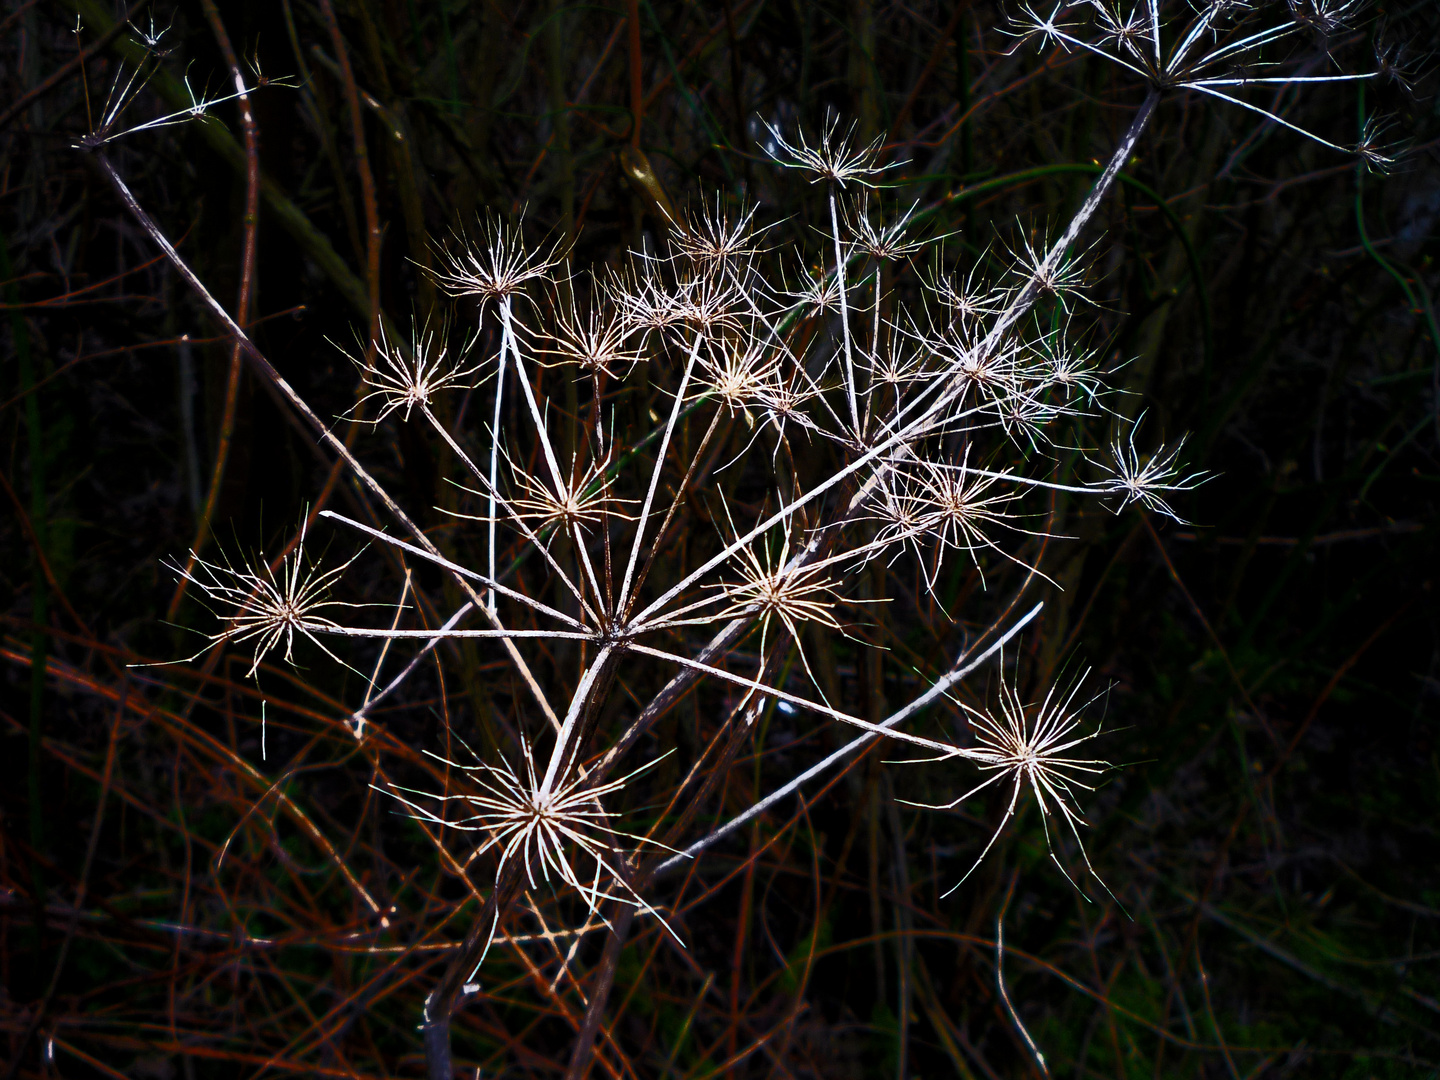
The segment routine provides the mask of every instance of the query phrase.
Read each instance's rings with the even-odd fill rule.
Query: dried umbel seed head
[[[542,335],[542,348],[546,354],[562,362],[574,363],[587,376],[623,377],[637,363],[644,359],[644,354],[628,343],[634,331],[613,307],[592,306],[583,311],[572,287],[568,303],[557,297],[555,329]]]
[[[520,223],[508,224],[491,216],[478,223],[478,237],[467,237],[455,232],[449,242],[439,247],[435,252],[439,265],[431,274],[438,284],[453,297],[478,297],[482,305],[491,300],[504,300],[522,292],[528,283],[552,278],[554,268],[560,263],[563,253],[557,240],[548,247],[528,248],[524,241]]]
[[[1056,855],[1048,824],[1058,815],[1075,840],[1086,869],[1109,892],[1090,863],[1078,830],[1086,824],[1077,801],[1077,792],[1095,790],[1093,780],[1114,768],[1108,761],[1071,756],[1071,751],[1102,734],[1100,727],[1088,734],[1076,734],[1081,724],[1080,713],[1095,699],[1075,704],[1087,676],[1088,670],[1066,691],[1052,686],[1041,703],[1025,704],[1015,683],[1001,680],[998,715],[960,702],[977,742],[963,754],[991,776],[950,802],[937,805],[896,800],[928,809],[952,809],[1002,780],[1010,785],[1010,796],[1002,820],[969,870],[945,895],[952,893],[977,869],[1016,813],[1022,791],[1028,786],[1039,806],[1049,855],[1068,880],[1074,881]]]
[[[588,783],[582,772],[549,787],[538,781],[530,742],[522,737],[523,774],[502,758],[498,767],[484,762],[468,766],[426,751],[427,755],[466,775],[473,789],[458,794],[434,795],[408,788],[371,786],[401,802],[420,820],[448,829],[481,834],[485,838],[471,857],[472,861],[495,849],[497,853],[496,879],[508,862],[517,861],[531,890],[546,884],[564,884],[576,890],[592,913],[606,900],[633,905],[654,916],[674,934],[660,914],[629,886],[624,875],[618,872],[624,854],[615,850],[614,840],[630,839],[669,851],[674,850],[638,834],[618,830],[609,823],[620,815],[604,808],[603,799],[622,790],[636,776],[660,761],[651,761],[631,773],[600,784]],[[412,795],[459,807],[461,816],[438,815],[404,795]]]
[[[747,210],[742,203],[734,217],[726,216],[717,194],[713,211],[703,204],[701,210],[688,216],[688,230],[671,235],[671,246],[677,255],[687,257],[703,273],[726,273],[760,253],[759,234],[751,228],[759,204],[752,204]]]
[[[847,210],[846,222],[853,237],[854,244],[872,258],[884,261],[894,261],[918,252],[926,246],[926,241],[907,239],[905,235],[919,203],[913,204],[898,218],[892,221],[877,223],[872,220],[868,196],[863,196],[853,208]]]
[[[359,555],[326,571],[308,560],[304,547],[304,529],[293,550],[281,558],[277,570],[262,561],[233,563],[222,554],[219,562],[206,561],[192,551],[187,566],[177,562],[166,564],[183,579],[196,587],[213,607],[214,614],[225,622],[223,629],[207,636],[210,642],[254,642],[252,662],[246,674],[253,678],[266,657],[283,643],[285,661],[294,665],[293,649],[297,635],[307,639],[339,663],[343,663],[316,635],[340,632],[340,625],[320,611],[338,608],[357,608],[365,605],[329,600],[329,589]]]
[[[1133,502],[1182,524],[1187,524],[1165,500],[1165,494],[1194,490],[1212,475],[1202,471],[1186,475],[1177,462],[1186,440],[1182,438],[1171,447],[1160,446],[1152,455],[1142,458],[1135,445],[1135,435],[1143,418],[1143,414],[1131,427],[1127,438],[1123,441],[1117,437],[1111,444],[1109,462],[1096,463],[1113,475],[1090,486],[1092,490],[1119,494],[1122,498],[1115,510],[1117,514]]]
[[[376,425],[403,408],[403,418],[408,421],[413,409],[427,409],[436,395],[447,389],[467,389],[469,384],[465,380],[478,369],[478,365],[465,368],[461,364],[469,346],[468,340],[456,352],[450,348],[448,319],[434,331],[428,322],[415,325],[409,351],[405,350],[389,336],[385,321],[381,320],[378,339],[374,344],[374,363],[367,363],[365,354],[344,354],[359,369],[362,381],[369,389],[360,402],[380,398],[381,409],[371,423]]]
[[[839,116],[833,112],[828,115],[818,144],[811,145],[801,131],[793,145],[771,123],[765,125],[776,147],[769,155],[779,166],[813,173],[812,183],[824,180],[842,188],[851,183],[871,187],[882,173],[895,164],[877,165],[883,138],[877,137],[864,147],[852,148],[851,142],[855,134],[854,124],[842,135],[839,130]]]
[[[1037,289],[1041,297],[1055,300],[1069,314],[1071,299],[1078,297],[1086,278],[1086,261],[1084,252],[1073,254],[1050,247],[1043,235],[1034,233],[1022,237],[1016,248],[1011,251],[1014,262],[1013,272],[1027,286]]]
[[[701,383],[733,413],[745,410],[748,406],[760,402],[779,388],[782,357],[761,343],[720,341],[716,343],[715,352],[701,357]]]
[[[717,585],[728,605],[718,616],[722,619],[732,619],[742,613],[756,614],[765,625],[777,618],[793,636],[797,636],[799,628],[803,623],[816,622],[837,630],[840,625],[833,612],[841,597],[824,564],[810,564],[794,567],[787,565],[787,554],[783,548],[777,557],[761,538],[737,552],[733,565],[739,576],[739,581]]]
[[[792,299],[792,309],[807,314],[813,314],[838,310],[840,285],[837,277],[821,266],[802,269],[800,276],[800,285],[795,291],[785,291],[780,294]]]
[[[1069,341],[1064,334],[1060,333],[1043,339],[1036,345],[1037,361],[1034,368],[1036,381],[1041,389],[1056,388],[1066,401],[1080,401],[1097,404],[1101,395],[1102,379],[1093,353]]]
[[[986,531],[1000,525],[1013,528],[1008,521],[1014,516],[1009,505],[1021,497],[1020,493],[1003,488],[993,490],[1003,477],[998,474],[984,474],[968,469],[969,447],[958,465],[923,462],[917,493],[924,508],[924,530],[937,541],[941,548],[963,552],[976,562],[983,549],[1002,550]]]
[[[583,528],[599,526],[608,517],[625,518],[618,508],[625,500],[616,500],[611,491],[613,481],[608,460],[596,460],[578,475],[572,467],[572,475],[557,483],[553,479],[548,483],[523,468],[511,466],[520,493],[511,502],[517,517],[536,522],[538,528],[556,527],[574,532]]]

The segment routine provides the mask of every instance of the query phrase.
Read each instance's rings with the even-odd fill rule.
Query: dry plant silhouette
[[[1323,1],[1014,5],[780,13],[755,0],[715,8],[521,9],[281,2],[274,13],[109,11],[80,0],[76,27],[18,6],[17,79],[14,202],[34,215],[53,159],[84,178],[84,209],[31,218],[4,250],[18,420],[7,493],[35,572],[17,590],[3,652],[22,692],[6,710],[26,794],[5,802],[5,1023],[13,1074],[610,1075],[1250,1075],[1434,1069],[1433,865],[1378,882],[1326,825],[1311,787],[1283,788],[1358,664],[1387,633],[1435,644],[1426,604],[1440,355],[1429,288],[1425,39],[1434,16]],[[1344,184],[1352,261],[1383,285],[1329,371],[1312,425],[1319,515],[1288,539],[1264,526],[1297,463],[1272,469],[1265,415],[1248,397],[1309,299],[1246,274],[1298,275],[1299,255],[1225,254],[1191,219],[1275,213],[1302,184]],[[155,346],[176,356],[171,510],[164,529],[135,524],[164,502],[125,476],[144,455],[101,445],[39,405],[113,349],[138,372]],[[1388,572],[1404,589],[1331,666],[1299,674],[1316,633],[1270,634],[1266,618],[1316,549],[1393,542],[1380,563],[1335,569],[1341,600],[1293,617],[1322,628],[1359,609],[1365,582]],[[188,168],[165,140],[201,139],[239,172],[227,198],[187,206],[164,186]],[[1285,1020],[1279,991],[1256,1005],[1244,972],[1262,961],[1331,1003],[1322,1033]],[[1230,577],[1197,601],[1182,551],[1223,552],[1239,505],[1263,501]],[[161,412],[109,382],[92,430],[156,444]],[[1414,646],[1395,749],[1428,740],[1435,660]],[[1376,244],[1365,229],[1365,184],[1410,182],[1415,221]],[[83,571],[64,504],[83,488],[136,570],[94,545]],[[1222,264],[1238,309],[1272,289],[1259,334],[1212,303],[1205,261]],[[1348,938],[1362,904],[1409,918],[1378,956]],[[63,269],[90,247],[98,205],[119,248],[109,277]],[[1360,352],[1371,358],[1331,450],[1324,416]],[[1290,553],[1259,600],[1241,599],[1246,567],[1267,545]],[[65,311],[95,300],[108,310],[59,363]],[[1387,842],[1395,853],[1434,832],[1434,793]],[[1336,926],[1312,880],[1344,880],[1356,898]],[[90,446],[96,470],[55,486],[70,443]],[[206,350],[208,443],[197,435],[195,349]],[[909,21],[909,46],[887,61],[879,34]],[[225,263],[193,239],[234,225]],[[53,299],[19,300],[19,287],[60,275]],[[58,834],[85,805],[83,855]],[[516,54],[469,68],[499,38]],[[40,42],[65,65],[37,78]]]

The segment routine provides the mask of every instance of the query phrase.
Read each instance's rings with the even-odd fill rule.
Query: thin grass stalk
[[[236,91],[245,149],[245,188],[239,287],[235,320],[242,327],[250,321],[257,258],[260,185],[259,135],[245,78],[214,0],[203,0],[202,8],[230,72]],[[221,494],[236,423],[243,357],[241,345],[237,342],[232,343],[226,377],[224,401],[210,480],[203,507],[200,511],[185,570],[194,570],[194,561],[205,548],[209,538],[214,514]],[[189,582],[188,577],[182,573],[167,609],[167,619],[175,619]]]

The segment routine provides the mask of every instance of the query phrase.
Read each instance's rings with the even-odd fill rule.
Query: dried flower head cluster
[[[283,659],[294,665],[295,636],[308,640],[338,662],[343,662],[321,641],[319,636],[345,633],[344,626],[320,612],[331,609],[363,606],[330,599],[330,588],[359,555],[326,570],[311,562],[304,548],[304,530],[298,543],[274,565],[258,561],[243,561],[237,564],[222,555],[219,562],[208,561],[191,552],[188,563],[172,562],[169,568],[199,590],[225,625],[207,638],[211,642],[252,643],[252,661],[246,675],[254,676],[265,658],[283,644]]]
[[[803,641],[813,631],[848,633],[890,597],[857,590],[864,566],[914,564],[923,592],[936,597],[947,565],[974,566],[983,584],[1006,566],[1035,578],[1046,530],[1038,519],[1045,495],[1056,488],[1176,517],[1167,499],[1202,479],[1177,472],[1178,448],[1142,455],[1129,422],[1106,410],[1103,378],[1090,354],[1067,338],[1085,280],[1082,260],[1060,259],[1028,237],[1010,257],[926,274],[904,272],[926,247],[923,214],[912,206],[884,222],[871,195],[852,203],[840,188],[869,158],[848,152],[832,127],[808,167],[830,170],[834,261],[816,275],[818,293],[790,291],[761,238],[754,208],[705,207],[665,256],[641,255],[621,273],[553,279],[552,259],[520,246],[519,232],[488,224],[481,242],[463,244],[436,277],[451,290],[494,300],[498,348],[479,374],[488,426],[450,432],[432,406],[433,395],[474,383],[478,372],[437,333],[422,329],[405,355],[383,336],[362,376],[383,405],[377,421],[425,423],[450,445],[469,476],[457,482],[475,504],[451,512],[483,525],[484,569],[468,569],[372,529],[368,535],[479,583],[490,629],[453,625],[428,635],[504,638],[516,652],[581,642],[585,657],[568,702],[547,702],[559,731],[540,770],[525,742],[525,777],[503,765],[469,770],[478,789],[459,798],[477,810],[462,827],[485,832],[503,867],[518,858],[532,886],[548,875],[596,902],[626,892],[627,871],[581,827],[601,828],[624,784],[581,771],[595,697],[636,661],[782,700],[827,721],[875,731],[877,723],[827,698]],[[1036,736],[1009,703],[1010,750],[970,751],[892,726],[885,737],[989,769],[1009,766],[1067,726],[1047,718]],[[793,686],[703,643],[738,626],[756,628],[761,658],[793,648],[802,685]],[[269,643],[294,630],[390,638],[427,632],[345,627],[306,614],[289,620],[275,604],[236,623]],[[627,443],[613,391],[642,377],[661,394],[648,436]],[[1055,478],[1060,455],[1095,456],[1081,440],[1089,424],[1115,429],[1109,460],[1064,483]],[[551,582],[548,593],[507,584],[527,556]],[[1026,767],[1036,795],[1074,794],[1037,765]],[[671,565],[663,553],[682,523],[693,558]],[[564,379],[581,413],[567,420]],[[1039,320],[1028,314],[1038,303],[1062,317]],[[1045,290],[1027,289],[1048,272]]]
[[[950,891],[957,889],[979,866],[1016,813],[1022,791],[1028,786],[1041,812],[1042,826],[1049,855],[1067,878],[1071,877],[1055,853],[1049,826],[1052,818],[1063,822],[1076,844],[1086,869],[1094,874],[1078,828],[1085,824],[1076,791],[1094,791],[1093,780],[1113,767],[1108,761],[1071,756],[1072,751],[1101,734],[1100,727],[1087,734],[1076,734],[1081,725],[1076,700],[1086,679],[1084,673],[1066,692],[1053,686],[1039,704],[1026,704],[1014,683],[1000,681],[999,715],[961,703],[977,740],[966,756],[990,777],[944,805],[910,804],[933,809],[952,809],[994,784],[1007,783],[1010,790],[1001,822],[972,866]]]
[[[1245,85],[1339,81],[1353,76],[1236,75],[1239,64],[1271,71],[1300,32],[1332,33],[1350,5],[1297,0],[1282,6],[1220,2],[1122,7],[1100,0],[1020,13],[1018,35],[1103,56],[1149,83],[1148,96],[1073,218],[1056,235],[1021,228],[961,260],[945,253],[932,208],[885,199],[880,141],[861,146],[832,116],[815,140],[770,127],[773,164],[815,182],[820,239],[745,202],[711,198],[622,266],[591,274],[562,271],[558,246],[527,244],[521,224],[489,220],[440,249],[435,281],[454,299],[468,298],[485,355],[447,344],[448,324],[421,328],[405,352],[384,332],[360,372],[381,423],[426,425],[456,462],[448,555],[402,516],[410,541],[330,514],[406,559],[432,562],[469,598],[439,628],[344,625],[320,612],[342,567],[322,572],[291,555],[278,574],[199,561],[187,575],[231,620],[212,640],[257,642],[255,661],[295,638],[478,639],[515,673],[544,722],[507,732],[510,754],[459,769],[458,790],[398,796],[423,821],[478,834],[499,884],[570,889],[592,914],[607,901],[659,916],[642,838],[612,827],[634,771],[618,776],[672,704],[702,681],[738,699],[734,739],[745,737],[757,711],[778,702],[790,713],[922,749],[949,768],[977,768],[981,779],[941,806],[954,807],[1003,782],[1009,787],[1003,819],[964,878],[987,856],[1029,790],[1045,825],[1061,821],[1087,872],[1079,801],[1109,764],[1081,756],[1079,684],[1025,705],[1014,682],[1002,683],[998,713],[960,702],[976,743],[916,733],[911,721],[950,685],[942,675],[889,716],[826,688],[838,675],[818,662],[812,641],[848,637],[847,650],[886,644],[874,628],[891,600],[932,606],[957,619],[961,577],[981,592],[1000,584],[1018,594],[1044,576],[1056,496],[1182,520],[1177,502],[1206,478],[1182,466],[1183,438],[1151,449],[1138,439],[1134,407],[1112,395],[1094,347],[1091,254],[1082,237],[1136,146],[1162,90],[1189,90],[1285,121],[1241,96]],[[451,427],[435,399],[464,387],[468,420]],[[596,741],[617,709],[632,718],[613,744]],[[678,791],[707,790],[698,764]],[[458,821],[429,807],[451,802],[467,811]],[[647,704],[632,687],[660,684]]]

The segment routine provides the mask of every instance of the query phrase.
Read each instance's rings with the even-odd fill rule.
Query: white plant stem
[[[460,577],[481,582],[510,598],[531,607],[541,613],[574,626],[577,630],[589,633],[590,629],[573,617],[522,593],[509,588],[489,577],[455,563],[436,552],[430,552],[333,511],[321,511],[320,516],[335,520],[377,540],[431,561]],[[497,630],[506,630],[488,609],[483,609],[491,616]],[[479,598],[471,596],[478,605]]]
[[[670,442],[684,406],[685,396],[699,352],[704,341],[704,334],[697,332],[689,354],[656,457],[655,463],[642,507],[621,588],[617,598],[616,613],[626,611],[633,578],[645,537],[646,529]],[[677,499],[683,496],[683,492],[677,492]]]
[[[498,465],[507,351],[512,334],[511,325],[511,296],[501,298],[502,337],[498,354],[493,416],[491,430],[491,446],[489,468],[489,489],[487,507],[489,519],[487,541],[488,566],[489,576],[493,581],[497,576],[497,532],[495,492],[498,488]],[[492,589],[487,591],[487,606],[493,611],[495,606],[494,593]],[[476,471],[471,465],[472,473]]]
[[[400,524],[415,538],[426,557],[452,567],[426,535],[353,455],[350,450],[281,375],[188,266],[159,228],[139,204],[117,171],[104,155],[99,154],[96,160],[127,208],[205,305],[240,345],[252,365],[318,433],[322,441],[343,460],[363,486],[375,495]],[[547,719],[555,723],[555,715],[541,687],[512,643],[506,642],[507,653]],[[457,583],[477,606],[482,603],[463,575],[456,574]]]
[[[845,359],[845,384],[851,418],[852,429],[856,436],[860,436],[860,423],[852,349],[844,260],[840,236],[835,183],[830,183],[828,190],[828,197],[833,239]]]
[[[653,874],[658,877],[692,859],[706,848],[740,828],[807,783],[882,735],[882,731],[868,730],[769,794],[732,820],[661,864]],[[971,660],[968,653],[962,655],[953,669],[934,683],[927,691],[875,727],[889,734],[892,729],[922,710],[984,664],[1036,617],[1045,605],[1038,603],[1018,620],[999,638]]]
[[[543,801],[551,794],[559,774],[563,762],[570,750],[569,742],[579,717],[589,700],[590,693],[614,651],[614,645],[604,645],[582,676],[573,695],[542,781],[538,790],[538,799]]]
[[[426,406],[423,413],[432,426],[463,463],[480,484],[486,486],[489,511],[488,520],[491,537],[489,567],[489,580],[498,581],[495,565],[494,533],[497,521],[496,509],[503,509],[509,517],[510,522],[521,531],[527,541],[538,551],[565,587],[575,598],[590,619],[598,624],[598,617],[584,596],[539,537],[476,467],[458,443]],[[489,611],[495,612],[493,601],[494,587],[487,589]]]

